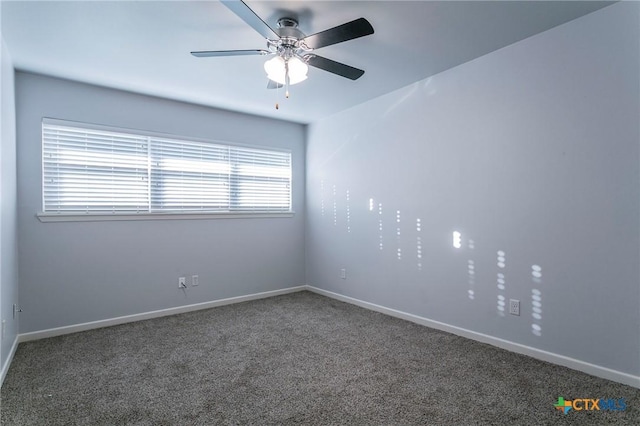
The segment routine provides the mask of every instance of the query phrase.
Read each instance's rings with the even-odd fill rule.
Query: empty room
[[[630,1],[0,1],[1,38],[0,183],[0,425],[78,425],[357,424],[367,425],[640,424],[640,2]]]

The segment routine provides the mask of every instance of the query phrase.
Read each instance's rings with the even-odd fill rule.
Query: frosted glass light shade
[[[265,62],[264,67],[265,70],[269,79],[283,85],[285,84],[285,60],[279,56],[275,56],[275,57]],[[289,76],[289,84],[293,85],[303,81],[307,78],[308,65],[298,58],[297,57],[293,57],[288,60]]]

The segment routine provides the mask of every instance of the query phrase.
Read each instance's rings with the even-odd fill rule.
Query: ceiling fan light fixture
[[[265,62],[264,67],[265,70],[269,79],[279,84],[286,85],[286,66],[285,59],[280,56],[275,56],[275,57]],[[297,57],[293,56],[287,60],[288,66],[289,84],[294,85],[307,79],[308,66],[306,63]]]

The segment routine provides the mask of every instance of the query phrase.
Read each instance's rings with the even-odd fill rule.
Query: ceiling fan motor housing
[[[267,45],[274,50],[274,52],[286,60],[294,56],[299,56],[302,50],[308,50],[301,40],[306,36],[298,28],[298,23],[296,19],[284,17],[277,20],[278,28],[274,30],[280,38],[277,40],[267,40]]]
[[[278,20],[278,27],[275,31],[278,35],[280,37],[279,44],[284,47],[291,48],[296,48],[301,47],[298,42],[305,37],[305,34],[301,32],[298,28],[298,23],[295,19],[291,18],[282,18]]]

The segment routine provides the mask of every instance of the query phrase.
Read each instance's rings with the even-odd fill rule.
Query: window
[[[43,215],[85,214],[94,215],[172,213],[291,213],[291,153],[287,151],[255,148],[147,135],[44,119],[42,125],[43,151]]]

